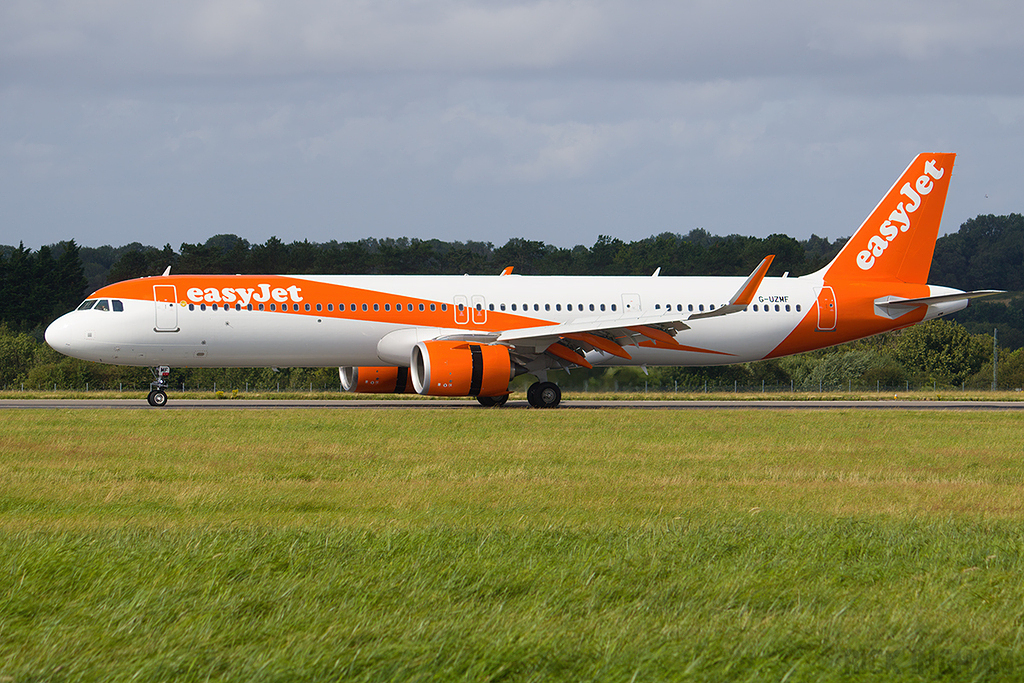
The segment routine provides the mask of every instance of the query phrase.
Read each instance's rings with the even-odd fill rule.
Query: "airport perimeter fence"
[[[833,394],[838,393],[887,395],[925,391],[936,392],[1022,392],[1020,387],[1000,386],[994,390],[990,382],[984,385],[966,382],[958,386],[935,382],[919,383],[907,381],[898,384],[866,383],[849,380],[839,383],[798,384],[794,382],[746,384],[737,381],[727,382],[709,381],[695,384],[629,383],[615,383],[610,385],[585,382],[580,386],[571,382],[559,383],[564,393],[636,395],[640,394],[689,396],[704,394]],[[228,397],[243,394],[346,394],[339,381],[285,382],[247,382],[238,384],[211,382],[176,382],[172,379],[167,393],[202,393]],[[124,382],[104,383],[86,382],[80,385],[69,383],[49,383],[43,384],[24,382],[0,387],[4,392],[18,392],[48,393],[143,392],[150,390],[149,383]],[[513,382],[512,391],[524,391],[532,380]]]

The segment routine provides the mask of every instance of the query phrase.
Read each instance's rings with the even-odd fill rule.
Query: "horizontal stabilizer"
[[[952,291],[941,287],[949,293],[926,297],[907,299],[891,296],[882,297],[874,300],[874,307],[875,315],[893,320],[897,319],[923,306],[928,308],[927,320],[934,315],[945,315],[959,311],[969,305],[969,300],[1003,294],[1002,290],[980,290],[969,292]]]
[[[880,307],[887,308],[898,307],[909,308],[922,305],[932,305],[957,301],[969,300],[997,295],[1006,293],[1004,290],[978,290],[970,292],[961,292],[950,294],[936,296],[911,299],[891,299],[887,301],[876,301],[875,305]]]

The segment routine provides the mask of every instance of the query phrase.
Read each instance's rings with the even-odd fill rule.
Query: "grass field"
[[[907,680],[1019,680],[1024,666],[1024,420],[1016,414],[988,412],[767,411],[228,411],[10,411],[4,411],[0,445],[0,681],[583,680]]]

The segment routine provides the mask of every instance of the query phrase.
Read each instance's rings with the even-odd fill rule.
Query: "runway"
[[[402,399],[380,400],[351,399],[335,400],[251,400],[239,399],[177,400],[172,397],[163,408],[153,408],[143,399],[0,399],[0,409],[61,410],[93,409],[170,411],[179,410],[258,410],[281,409],[333,409],[340,410],[363,409],[405,410],[513,410],[532,409],[525,400],[511,401],[501,408],[484,408],[473,399]],[[631,409],[654,410],[705,410],[709,409],[760,410],[957,410],[1024,411],[1024,401],[886,400],[749,400],[745,401],[727,400],[601,400],[564,400],[555,410],[612,410]]]

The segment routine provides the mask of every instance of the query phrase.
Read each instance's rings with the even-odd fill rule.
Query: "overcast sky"
[[[86,246],[201,242],[218,233],[234,233],[252,242],[400,237],[503,243],[515,236],[562,246],[592,245],[602,233],[628,241],[701,227],[714,234],[848,237],[920,150],[958,152],[942,230],[950,233],[974,215],[1024,212],[1024,4],[1018,0],[945,1],[687,0],[179,0],[159,3],[134,0],[4,0],[0,5],[0,243],[32,247],[72,238]]]

